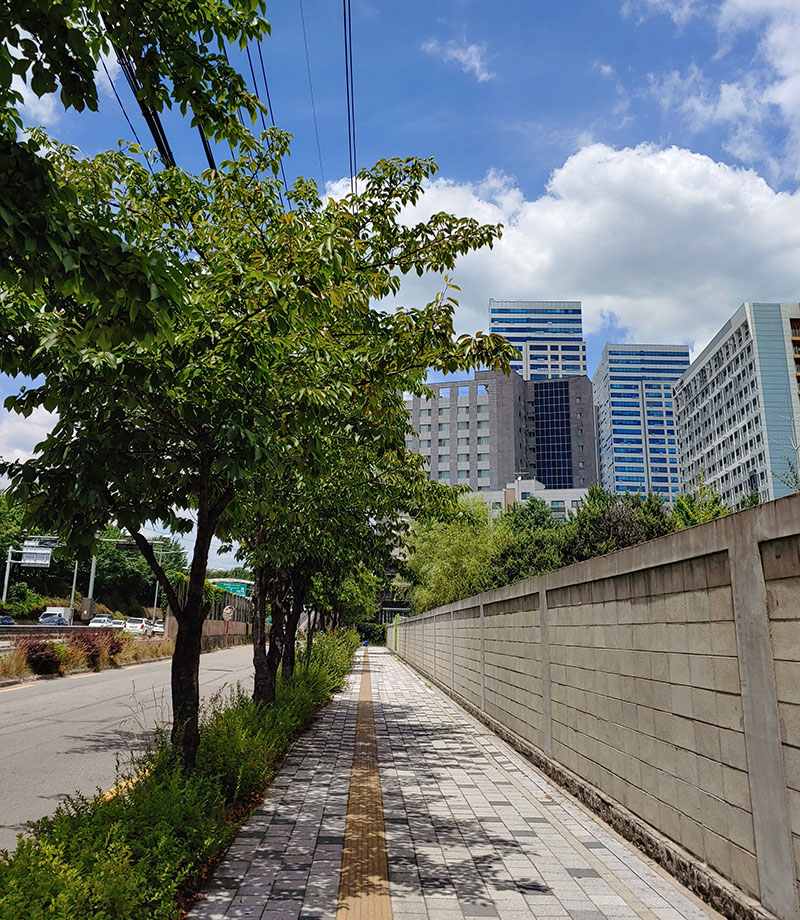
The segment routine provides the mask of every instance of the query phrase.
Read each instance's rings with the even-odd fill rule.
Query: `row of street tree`
[[[290,137],[275,129],[256,141],[237,120],[239,109],[255,117],[260,105],[225,61],[223,42],[259,38],[268,31],[262,3],[238,0],[198,6],[168,1],[151,8],[126,0],[14,3],[0,26],[0,94],[5,102],[0,131],[0,172],[6,184],[0,215],[0,370],[27,381],[4,405],[26,417],[39,408],[57,413],[54,427],[29,460],[0,465],[24,514],[22,524],[60,535],[69,553],[90,554],[102,529],[113,524],[131,536],[159,582],[179,625],[172,668],[173,743],[188,767],[194,765],[198,741],[198,675],[207,564],[213,536],[237,543],[255,578],[255,698],[270,704],[281,658],[287,677],[292,671],[298,614],[312,590],[330,601],[354,573],[380,570],[405,516],[445,510],[454,498],[448,487],[428,482],[419,458],[403,448],[408,424],[401,393],[422,393],[429,369],[452,372],[484,366],[508,368],[509,346],[497,336],[455,336],[449,283],[430,304],[382,308],[381,303],[398,295],[402,274],[450,271],[458,255],[496,241],[501,229],[443,213],[410,227],[400,219],[404,207],[416,202],[436,168],[429,159],[383,160],[359,175],[358,193],[333,201],[301,178],[284,194],[277,179]],[[176,104],[211,138],[229,140],[235,156],[199,177],[126,146],[87,158],[39,132],[21,133],[13,76],[28,73],[36,94],[59,88],[64,106],[95,108],[94,74],[100,54],[122,46],[139,75],[141,103],[157,109]],[[144,533],[154,522],[176,533],[195,531],[186,587],[179,595]],[[269,648],[263,635],[267,603],[272,617]]]

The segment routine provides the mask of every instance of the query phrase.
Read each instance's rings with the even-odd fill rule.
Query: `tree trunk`
[[[267,596],[268,592],[267,581],[267,574],[264,566],[259,565],[254,567],[254,587],[252,628],[253,642],[254,686],[253,697],[254,701],[264,701],[267,694],[267,663],[266,626]]]
[[[202,628],[206,611],[190,611],[185,607],[179,621],[172,661],[171,682],[173,717],[171,740],[173,749],[180,752],[182,762],[190,770],[194,768],[199,744],[199,662],[201,650]]]
[[[316,610],[314,608],[309,615],[306,650],[306,665],[310,663],[311,659],[315,627],[318,615]]]
[[[269,588],[270,610],[272,621],[270,629],[270,637],[266,657],[266,671],[263,683],[259,688],[259,695],[253,697],[259,702],[268,706],[274,702],[276,693],[277,675],[282,656],[284,644],[284,630],[287,596],[288,591],[286,585],[278,573],[273,571],[268,578]]]
[[[296,660],[296,636],[298,623],[304,607],[307,590],[305,585],[300,579],[296,579],[293,584],[292,601],[286,620],[284,648],[282,658],[282,681],[285,685],[290,681],[294,673]]]

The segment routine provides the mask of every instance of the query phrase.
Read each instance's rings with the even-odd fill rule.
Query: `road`
[[[13,849],[25,823],[51,813],[66,795],[77,791],[91,795],[116,783],[117,761],[128,762],[131,752],[140,746],[158,724],[165,724],[170,718],[170,660],[138,664],[127,668],[49,680],[39,680],[0,689],[0,848]],[[224,685],[240,683],[249,691],[252,687],[252,646],[241,646],[202,655],[200,671],[201,695],[207,699]]]

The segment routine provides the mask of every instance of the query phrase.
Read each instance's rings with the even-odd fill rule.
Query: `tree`
[[[29,295],[3,304],[0,333],[23,325],[38,312],[59,310],[61,299],[85,306],[84,323],[61,328],[60,334],[88,343],[143,338],[168,329],[172,313],[183,301],[183,274],[179,265],[141,235],[133,239],[116,226],[113,210],[104,213],[86,205],[84,190],[51,163],[48,140],[39,132],[23,133],[19,107],[23,80],[37,96],[57,91],[65,108],[97,110],[96,70],[102,56],[116,49],[135,73],[139,103],[156,111],[177,105],[208,136],[246,145],[249,137],[237,114],[244,109],[254,121],[259,106],[240,75],[228,64],[224,44],[258,40],[269,31],[262,0],[222,0],[213,4],[189,4],[173,0],[146,5],[136,0],[11,0],[0,19],[0,184],[4,190],[0,218],[0,284],[20,287]]]
[[[550,506],[539,498],[533,498],[528,501],[515,503],[498,523],[509,532],[509,538],[497,553],[491,556],[489,579],[492,586],[501,586],[563,566],[563,524],[553,516]]]
[[[711,521],[731,513],[730,509],[725,506],[716,490],[706,484],[701,474],[697,489],[693,492],[679,495],[675,502],[672,514],[677,529],[682,529]]]
[[[210,541],[218,530],[241,533],[252,516],[252,488],[284,474],[286,458],[309,470],[319,469],[327,438],[348,406],[348,427],[340,433],[349,443],[370,443],[381,453],[401,453],[408,425],[401,391],[423,392],[428,367],[448,372],[480,366],[506,366],[512,350],[499,336],[453,337],[453,300],[445,292],[423,307],[381,311],[376,304],[398,291],[400,274],[450,270],[459,254],[494,242],[500,228],[441,213],[411,228],[399,223],[401,209],[417,201],[435,166],[428,160],[382,161],[359,176],[359,194],[323,204],[313,183],[298,180],[288,196],[290,210],[284,210],[277,175],[287,144],[286,134],[271,132],[268,146],[255,145],[249,156],[199,178],[171,168],[155,174],[119,150],[82,161],[67,147],[49,149],[51,167],[76,191],[87,219],[110,222],[132,247],[156,251],[183,281],[181,299],[165,327],[144,338],[107,335],[90,344],[73,331],[98,325],[106,306],[45,291],[48,309],[29,309],[25,325],[10,325],[0,346],[0,369],[14,368],[45,381],[6,401],[6,407],[26,415],[39,405],[59,412],[54,429],[29,461],[1,465],[29,518],[60,534],[71,550],[90,551],[96,532],[113,520],[130,533],[159,580],[179,625],[172,668],[173,742],[188,767],[193,766],[198,744],[198,674],[202,625],[207,609],[203,596]],[[142,531],[153,521],[178,534],[196,525],[186,593],[179,597]],[[6,300],[32,305],[22,282],[10,290]]]
[[[416,522],[407,540],[408,552],[405,567],[414,585],[410,594],[415,612],[422,612],[480,592],[491,586],[490,561],[493,555],[500,554],[509,539],[509,532],[490,519],[487,505],[480,497],[462,494],[456,515],[445,519]]]

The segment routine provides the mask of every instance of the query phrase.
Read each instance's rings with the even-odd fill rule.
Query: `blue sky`
[[[457,330],[468,333],[487,326],[487,299],[581,299],[592,373],[605,341],[680,342],[700,350],[743,300],[800,300],[800,8],[798,0],[511,0],[501,4],[472,0],[390,3],[352,0],[358,163],[363,168],[383,156],[435,156],[441,171],[409,220],[443,209],[505,224],[504,239],[493,251],[464,257],[454,275],[461,288]],[[295,136],[287,173],[321,178],[313,125],[299,4],[295,0],[269,6],[273,31],[262,47],[277,124]],[[339,0],[303,0],[325,177],[333,193],[343,190],[348,164],[341,10]],[[131,134],[107,85],[97,114],[61,113],[54,100],[31,100],[24,113],[29,124],[44,123],[56,137],[92,154]],[[205,167],[197,134],[178,115],[168,114],[164,123],[179,164],[195,171]],[[34,426],[17,419],[0,419],[0,453],[24,452]],[[400,300],[410,304],[432,296],[442,279],[422,278],[404,284]],[[115,84],[144,143],[151,143],[122,77],[111,64]],[[232,55],[246,73],[246,58]]]

